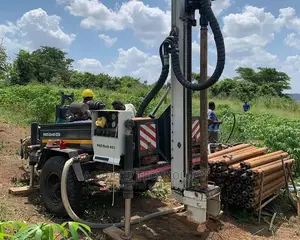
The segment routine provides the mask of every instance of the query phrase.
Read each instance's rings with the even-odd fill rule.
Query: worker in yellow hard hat
[[[83,102],[84,103],[86,103],[92,101],[94,96],[94,92],[90,89],[86,89],[82,92]]]

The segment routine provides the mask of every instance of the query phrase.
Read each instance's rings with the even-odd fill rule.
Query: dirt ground
[[[280,240],[287,239],[300,239],[300,221],[298,217],[293,217],[282,216],[275,219],[273,232],[268,230],[270,226],[264,221],[260,224],[252,222],[248,223],[240,218],[232,217],[224,214],[219,221],[210,220],[205,227],[197,225],[187,221],[183,213],[179,213],[156,218],[132,227],[135,239],[143,240],[152,239],[156,240],[197,239],[218,240],[255,239],[259,240],[268,239]],[[21,167],[26,165],[26,162],[22,161],[18,155],[20,144],[20,139],[28,135],[29,129],[9,125],[0,119],[0,221],[9,220],[18,220],[25,221],[29,223],[40,222],[58,222],[67,221],[71,219],[57,219],[46,212],[38,194],[28,197],[18,197],[10,195],[7,190],[11,187],[22,185],[25,171]],[[117,194],[112,208],[112,196],[96,196],[87,203],[87,209],[86,216],[92,221],[96,219],[105,222],[114,222],[122,219],[124,207],[122,197]],[[133,215],[142,216],[155,211],[178,205],[179,204],[170,199],[163,202],[146,197],[140,196],[133,199]],[[107,239],[101,232],[96,234],[94,239]]]

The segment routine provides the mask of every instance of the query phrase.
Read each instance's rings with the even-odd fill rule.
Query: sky
[[[12,62],[20,48],[33,51],[41,46],[50,46],[57,47],[68,53],[68,57],[74,59],[73,68],[83,72],[86,71],[94,73],[106,73],[113,76],[120,76],[129,75],[151,83],[155,82],[159,76],[161,67],[158,51],[160,44],[169,35],[171,16],[171,5],[170,0],[147,0],[143,1],[133,0],[129,1],[105,0],[32,0],[28,1],[12,0],[1,0],[0,27],[0,37]],[[300,0],[215,0],[213,4],[213,9],[218,19],[225,40],[226,56],[226,64],[221,79],[237,76],[235,70],[239,67],[271,67],[287,73],[291,78],[291,93],[300,93]],[[199,25],[193,29],[193,72],[199,72]],[[210,34],[209,41],[209,74],[213,73],[216,63],[216,52],[213,39]]]

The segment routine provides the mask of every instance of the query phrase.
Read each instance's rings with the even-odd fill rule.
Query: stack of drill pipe
[[[224,160],[224,158],[237,155],[238,154],[244,152],[248,149],[253,149],[254,147],[249,144],[242,144],[234,147],[229,148],[213,153],[208,156],[209,161],[210,173],[209,178],[210,176],[210,180],[215,182],[220,185],[222,183],[228,172],[227,171],[226,164],[225,166],[221,166],[220,162]]]
[[[227,195],[225,186],[228,179],[231,173],[233,168],[235,167],[239,168],[239,163],[244,160],[262,155],[267,152],[268,148],[258,148],[249,144],[242,144],[237,146],[220,151],[209,155],[209,161],[210,171],[209,180],[215,182],[219,187],[220,185],[223,195]]]
[[[242,206],[248,208],[257,208],[259,204],[279,191],[281,188],[285,186],[285,177],[282,165],[282,160],[283,158],[286,169],[290,169],[295,159],[289,159],[288,154],[282,151],[278,151],[249,158],[237,163],[230,165],[228,177],[225,182],[225,189],[222,191],[223,195],[223,201],[227,202],[232,205]]]
[[[289,159],[288,154],[283,151],[279,151],[267,153],[268,149],[266,148],[260,148],[247,144],[242,144],[237,146],[225,149],[209,155],[209,163],[210,169],[209,180],[214,182],[221,187],[222,195],[222,200],[232,205],[250,208],[257,208],[259,204],[279,191],[283,187],[285,186],[285,177],[282,166],[282,158],[284,161],[286,169],[291,169],[294,159]]]

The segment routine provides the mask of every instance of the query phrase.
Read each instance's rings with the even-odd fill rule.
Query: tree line
[[[67,53],[55,47],[43,46],[32,52],[21,49],[12,63],[8,63],[5,49],[0,46],[0,79],[3,79],[11,85],[26,85],[33,82],[59,85],[64,87],[81,88],[101,88],[116,91],[122,89],[131,89],[140,90],[141,95],[145,95],[150,88],[146,81],[143,82],[139,79],[128,76],[120,77],[113,77],[103,73],[98,74],[94,74],[87,72],[81,72],[74,70],[72,65],[74,60],[67,57]],[[209,91],[212,97],[236,98],[242,101],[250,101],[260,96],[285,97],[284,91],[290,89],[290,78],[286,73],[278,71],[274,68],[269,68],[259,67],[256,72],[253,68],[240,68],[236,69],[237,76],[233,78],[227,78],[219,82],[210,88]],[[200,81],[200,75],[195,73],[193,75],[193,81]]]

